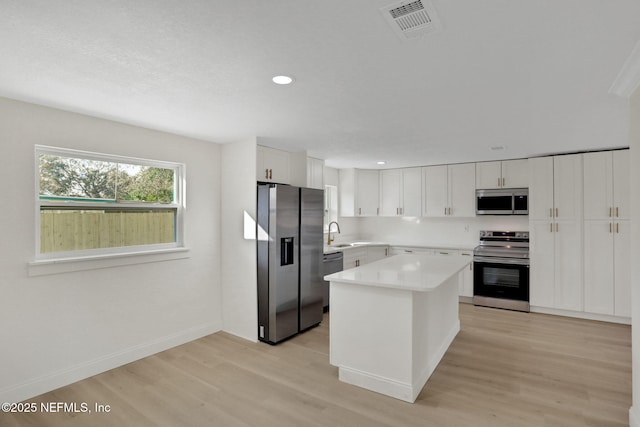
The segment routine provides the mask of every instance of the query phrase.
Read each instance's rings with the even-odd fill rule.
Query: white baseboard
[[[66,368],[62,369],[0,389],[0,402],[17,403],[81,380],[132,362],[219,331],[214,324],[208,323],[144,343]]]
[[[342,366],[339,369],[339,380],[343,382],[389,396],[411,403],[415,402],[415,398],[412,398],[413,391],[411,384],[400,382],[373,374]]]
[[[606,322],[622,324],[631,325],[631,318],[627,317],[622,317],[607,315],[583,312],[550,308],[534,306],[530,306],[530,312],[531,312],[577,318],[589,320],[603,321]]]

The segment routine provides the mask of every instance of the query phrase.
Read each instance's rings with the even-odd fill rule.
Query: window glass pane
[[[175,171],[172,169],[118,163],[117,195],[116,200],[121,201],[151,202],[160,203],[170,203],[174,202],[174,191]]]
[[[176,242],[176,220],[177,210],[172,208],[156,208],[152,209],[136,208],[113,208],[67,209],[56,207],[44,207],[40,209],[40,253],[70,251],[170,243]]]
[[[73,158],[44,154],[40,154],[39,159],[40,183],[40,194],[41,198],[87,199],[105,201],[115,201],[117,163],[112,162]]]

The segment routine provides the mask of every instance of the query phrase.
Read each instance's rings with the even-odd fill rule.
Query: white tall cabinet
[[[595,313],[627,317],[631,317],[630,290],[629,186],[630,182],[628,150],[584,153],[584,265],[585,312]]]
[[[475,217],[475,163],[464,164],[429,166],[423,168],[423,215],[427,217],[444,217],[448,216],[461,217]]]
[[[545,157],[529,159],[529,180],[530,260],[531,264],[530,281],[530,304],[536,306],[575,311],[583,311],[582,227],[583,209],[583,179],[582,154]]]

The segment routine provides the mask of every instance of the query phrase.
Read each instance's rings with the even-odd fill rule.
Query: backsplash
[[[528,216],[479,216],[468,218],[427,218],[405,217],[369,217],[353,218],[349,217],[339,218],[342,233],[336,236],[336,241],[350,241],[355,240],[378,241],[386,242],[397,245],[438,246],[472,248],[477,244],[480,230],[494,230],[527,231],[529,227]]]

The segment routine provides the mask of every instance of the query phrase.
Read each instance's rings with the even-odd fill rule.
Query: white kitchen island
[[[330,281],[330,363],[339,368],[339,380],[409,402],[414,402],[423,387],[460,329],[458,313],[458,283],[461,272],[472,261],[467,257],[458,255],[445,257],[435,255],[403,254],[387,258],[359,267],[328,275],[324,278]]]

